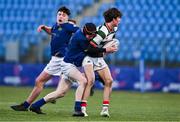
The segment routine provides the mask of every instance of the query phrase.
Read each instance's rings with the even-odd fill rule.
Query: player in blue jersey
[[[61,74],[61,69],[60,65],[66,52],[69,41],[73,33],[75,33],[79,28],[77,27],[73,24],[68,21],[69,19],[70,11],[68,8],[64,7],[60,7],[57,12],[56,23],[51,27],[46,26],[44,25],[40,25],[38,28],[38,32],[40,32],[43,30],[49,34],[51,35],[51,40],[50,44],[51,48],[51,59],[47,65],[44,69],[36,79],[34,88],[29,96],[22,104],[16,105],[11,106],[12,109],[16,111],[28,111],[29,106],[31,105],[33,101],[37,98],[43,89],[45,83],[55,75],[60,76]],[[65,79],[60,79],[63,80]]]
[[[86,23],[82,30],[80,29],[73,35],[70,41],[70,42],[67,53],[64,58],[64,62],[61,63],[62,72],[65,74],[62,76],[65,76],[71,79],[71,80],[68,81],[62,80],[64,81],[61,81],[56,90],[57,91],[52,92],[41,99],[32,104],[30,108],[32,111],[38,113],[36,114],[40,114],[38,112],[42,106],[49,102],[58,98],[64,97],[64,96],[71,86],[72,84],[72,80],[78,81],[78,87],[75,94],[75,99],[74,112],[73,116],[84,116],[84,115],[81,111],[81,101],[85,86],[87,81],[85,76],[79,71],[77,67],[81,67],[82,66],[82,62],[87,53],[92,52],[90,53],[103,52],[108,51],[109,52],[113,49],[109,48],[108,49],[100,48],[91,50],[87,50],[90,41],[96,34],[96,27],[94,24],[90,23]]]

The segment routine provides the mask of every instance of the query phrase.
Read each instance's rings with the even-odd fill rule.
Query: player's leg
[[[12,109],[16,111],[28,111],[28,108],[31,104],[39,95],[43,89],[45,83],[50,79],[51,79],[52,76],[44,71],[42,71],[40,75],[36,78],[35,85],[32,91],[26,101],[25,100],[22,104],[16,105],[11,106]]]
[[[62,62],[63,58],[60,58],[52,56],[51,60],[50,61],[38,77],[36,78],[35,85],[31,93],[25,102],[19,105],[15,105],[11,106],[12,109],[18,111],[25,111],[29,110],[27,109],[30,105],[39,95],[43,89],[44,88],[44,84],[50,79],[51,79],[52,75],[58,75],[58,77],[61,73],[61,69],[60,64]]]
[[[69,81],[71,80],[67,77],[63,75],[62,76],[62,77],[60,81],[59,82],[57,89],[55,91],[48,94],[44,97],[44,100],[47,102],[45,103],[50,102],[57,99],[65,96],[65,95],[71,87],[73,81]]]
[[[55,100],[59,98],[64,97],[67,92],[70,88],[72,84],[71,81],[70,81],[67,79],[63,77],[62,77],[60,81],[59,82],[58,86],[56,90],[48,94],[44,97],[40,99],[31,105],[30,109],[31,111],[36,113],[39,114],[43,114],[43,113],[40,108],[47,103],[53,100]]]
[[[83,95],[84,91],[87,81],[86,79],[78,69],[74,68],[70,71],[69,76],[70,77],[74,79],[74,80],[78,82],[78,86],[76,90],[75,97],[75,102],[74,109],[75,113],[74,114],[81,112],[81,102]],[[76,116],[75,114],[74,116]]]
[[[82,113],[81,106],[81,102],[84,91],[87,81],[86,79],[78,69],[74,68],[70,71],[69,76],[70,77],[74,79],[74,80],[78,82],[78,86],[76,90],[75,96],[74,111],[73,116],[84,116],[84,113]]]
[[[101,83],[102,83],[103,87],[104,86],[104,82],[102,78],[101,78],[97,72],[96,70],[95,75],[95,80]]]
[[[84,116],[88,116],[88,114],[86,112],[87,102],[89,95],[90,97],[90,92],[92,87],[94,83],[95,77],[93,66],[93,64],[90,64],[82,66],[84,67],[84,72],[87,80],[87,84],[85,88],[82,100],[82,105],[81,103],[82,108],[82,112],[86,115]]]
[[[87,81],[85,77],[86,76],[83,76],[81,72],[78,70],[76,66],[70,63],[63,62],[61,66],[62,70],[62,71],[64,74],[65,75],[74,80],[78,82],[78,86],[76,90],[75,97],[74,113],[73,116],[84,116],[84,115],[81,110],[81,102],[85,87],[87,83]]]
[[[95,81],[97,81],[103,84],[104,86],[104,82],[101,77],[100,78],[97,72],[95,72]],[[90,91],[90,96],[93,96],[94,94],[95,85],[94,83]]]
[[[92,64],[88,65],[85,65],[84,68],[84,72],[87,80],[87,84],[84,92],[83,99],[83,100],[87,100],[90,95],[90,91],[93,85],[95,80],[95,76],[93,66]]]
[[[109,106],[110,96],[112,89],[112,83],[113,79],[112,77],[109,69],[108,66],[103,69],[97,71],[99,75],[103,80],[104,81],[104,85],[103,100],[103,106],[101,114],[103,116],[108,116],[109,118],[109,112],[108,110]]]
[[[94,92],[95,86],[93,85],[90,91],[90,96],[93,96],[94,94]]]
[[[44,69],[44,71],[37,77],[36,81],[35,86],[29,97],[28,97],[26,101],[31,104],[39,95],[43,89],[44,88],[44,84],[53,77],[51,76],[53,75],[60,76],[61,74],[61,69],[60,65],[63,59],[64,58],[60,58],[58,57],[52,56],[51,60],[50,61]]]
[[[103,99],[103,108],[101,114],[102,116],[106,116],[109,117],[109,111],[108,113],[109,104],[110,96],[112,88],[112,82],[113,80],[108,66],[104,60],[103,58],[97,58],[93,60],[94,65],[95,63],[94,68],[94,70],[97,71],[97,72],[103,81],[104,82],[104,86]]]
[[[47,81],[51,79],[52,76],[47,73],[44,71],[37,77],[35,84],[35,86],[32,91],[30,95],[27,99],[26,101],[31,104],[39,95],[42,91],[44,87],[44,85]]]

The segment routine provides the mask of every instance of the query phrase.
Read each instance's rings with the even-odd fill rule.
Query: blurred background
[[[87,22],[94,22],[97,26],[105,22],[102,15],[104,11],[111,7],[117,7],[123,14],[123,16],[117,33],[116,38],[120,40],[120,46],[119,51],[106,57],[106,60],[110,67],[114,80],[113,89],[118,90],[132,90],[144,92],[147,91],[176,92],[180,92],[180,0],[0,0],[0,85],[17,86],[33,86],[35,79],[43,69],[50,59],[50,37],[45,32],[39,33],[36,30],[40,24],[51,26],[55,23],[57,9],[61,6],[67,6],[72,12],[71,18],[76,20],[78,26],[82,27]],[[55,77],[46,84],[48,86],[56,86],[59,78]],[[101,83],[97,82],[96,81],[95,88],[102,89],[103,87]]]

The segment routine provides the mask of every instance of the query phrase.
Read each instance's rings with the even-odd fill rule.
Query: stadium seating
[[[138,51],[142,51],[143,56],[145,60],[152,61],[161,61],[161,56],[165,55],[165,59],[168,61],[176,61],[180,62],[180,1],[178,0],[117,0],[111,3],[105,3],[101,5],[96,16],[84,17],[81,21],[81,26],[87,22],[92,22],[98,25],[104,22],[102,14],[104,11],[111,7],[118,7],[122,11],[123,15],[119,29],[116,36],[121,42],[121,46],[119,51],[116,55],[118,60],[127,60],[132,61],[135,57],[134,52]],[[91,6],[97,1],[95,0],[34,0],[0,0],[0,38],[0,58],[4,56],[5,46],[6,41],[19,41],[21,49],[21,55],[25,55],[31,45],[35,45],[45,37],[44,33],[39,34],[35,31],[39,24],[45,24],[50,26],[54,23],[56,16],[56,11],[58,7],[64,5],[68,7],[72,10],[72,17],[76,16],[82,12],[84,8]],[[47,57],[46,52],[43,56]]]
[[[85,7],[91,6],[94,4],[94,0],[75,0],[77,1],[71,0],[1,0],[0,3],[0,12],[0,37],[1,35],[0,41],[3,43],[0,43],[0,58],[4,56],[4,46],[7,41],[20,41],[21,56],[22,55],[26,55],[27,50],[29,49],[31,44],[37,44],[46,35],[42,33],[37,35],[36,28],[37,30],[38,25],[43,24],[49,25],[50,26],[55,22],[56,18],[56,13],[57,9],[61,6],[66,6],[70,8],[72,13],[71,17],[74,17],[81,13]],[[48,53],[45,53],[45,57],[46,55]]]
[[[109,8],[114,6],[119,8],[123,12],[123,16],[118,32],[116,36],[121,41],[121,45],[120,49],[118,53],[118,60],[132,60],[135,58],[133,53],[138,50],[142,51],[143,56],[145,60],[152,61],[161,61],[161,55],[165,55],[165,59],[168,61],[179,61],[180,53],[180,4],[179,0],[122,0],[118,0],[111,4],[102,4],[98,11],[97,16],[91,17],[85,17],[81,22],[82,25],[88,21],[93,21],[97,25],[101,24],[104,20],[102,18],[102,13]]]

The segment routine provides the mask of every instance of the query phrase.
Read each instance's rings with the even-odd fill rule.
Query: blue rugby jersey
[[[68,50],[64,58],[64,61],[68,63],[71,63],[78,67],[82,66],[82,62],[84,58],[86,55],[85,51],[87,48],[89,44],[89,42],[86,38],[82,31],[81,30],[80,28],[79,30],[77,30],[75,34],[74,34],[70,40],[70,42],[68,46]]]
[[[57,23],[52,27],[51,32],[52,36],[51,37],[51,44],[50,42],[51,50],[51,55],[53,56],[64,57],[67,49],[66,49],[68,45],[70,39],[72,35],[72,33],[74,33],[80,28],[78,27],[77,27],[74,25],[70,23],[65,23],[58,25]]]

